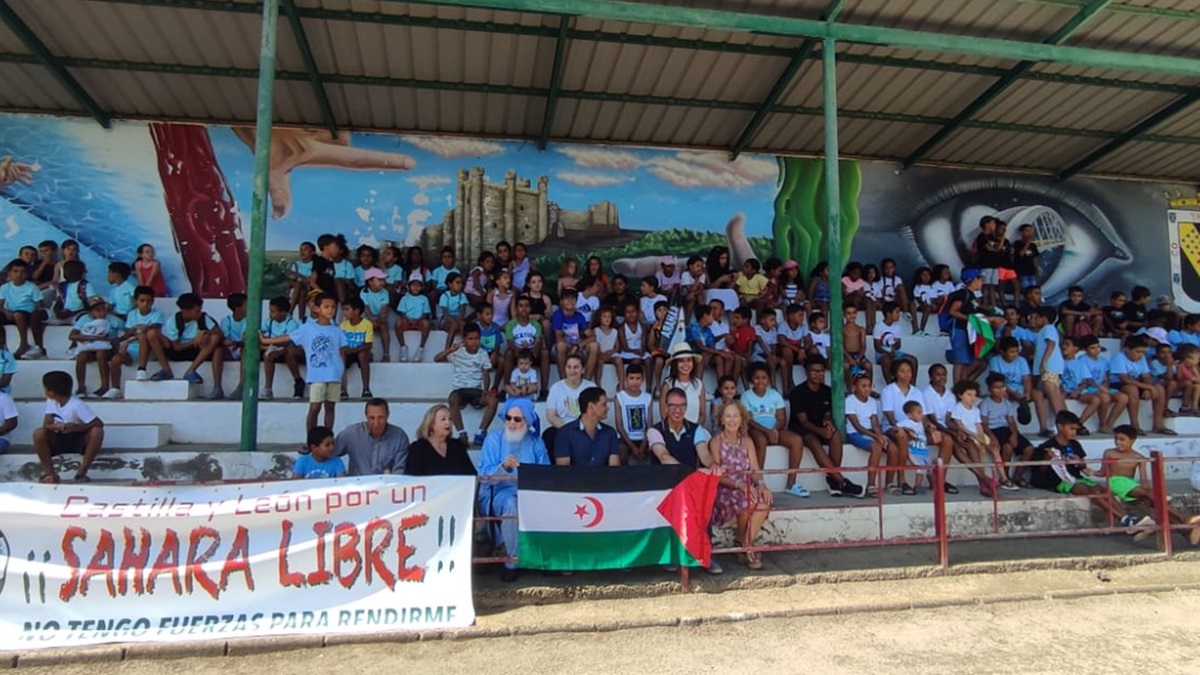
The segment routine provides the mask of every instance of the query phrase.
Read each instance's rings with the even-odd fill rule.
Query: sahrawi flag
[[[617,569],[648,565],[709,566],[712,548],[708,527],[716,495],[718,476],[679,466],[570,468],[535,466],[521,466],[518,479],[519,544],[518,559],[519,567],[549,570]]]
[[[968,341],[976,358],[983,359],[992,349],[995,342],[993,330],[987,318],[979,314],[971,314],[968,318],[967,328],[968,334]]]

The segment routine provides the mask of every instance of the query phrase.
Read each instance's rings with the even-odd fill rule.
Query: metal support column
[[[553,60],[550,84],[546,99],[543,120],[537,143],[538,150],[545,150],[552,130],[557,103],[560,95],[562,73],[568,39],[568,32],[570,24],[570,16],[563,15],[560,19]]]
[[[259,337],[262,317],[262,281],[264,272],[268,185],[273,115],[273,96],[279,0],[265,0],[263,4],[262,31],[257,101],[254,168],[249,247],[248,297],[243,365],[245,372],[242,401],[241,450],[252,451],[256,449],[257,437],[259,372],[261,354]]]
[[[841,430],[844,426],[844,408],[846,393],[844,378],[844,351],[843,347],[841,270],[837,267],[843,258],[843,243],[841,239],[839,160],[835,41],[830,38],[824,38],[822,52],[822,77],[825,145],[824,149],[825,177],[827,258],[831,265],[829,326],[831,338],[829,368],[833,396],[832,405],[835,426]]]

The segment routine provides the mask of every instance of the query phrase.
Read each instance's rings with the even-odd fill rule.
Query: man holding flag
[[[1003,323],[1003,317],[993,317],[983,318],[978,302],[984,284],[980,269],[964,268],[961,275],[962,286],[948,296],[946,313],[950,320],[949,348],[946,352],[946,360],[953,365],[953,381],[977,380],[987,366],[982,358],[990,348],[992,338],[991,323]]]

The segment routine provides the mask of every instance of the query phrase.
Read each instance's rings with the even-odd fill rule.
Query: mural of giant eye
[[[1131,253],[1107,215],[1100,207],[1061,187],[1018,178],[988,178],[947,183],[917,204],[906,229],[928,264],[944,263],[956,271],[970,262],[970,246],[979,232],[978,223],[983,216],[993,216],[1008,223],[1008,238],[1014,242],[1019,238],[1018,227],[1025,224],[1033,225],[1035,241],[1041,253],[1040,267],[1043,290],[1046,297],[1062,295],[1071,285],[1084,285],[1111,273],[1113,268],[1130,263]]]

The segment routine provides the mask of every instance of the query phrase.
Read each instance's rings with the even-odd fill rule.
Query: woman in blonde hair
[[[714,459],[713,469],[720,468],[722,472],[715,502],[712,523],[716,525],[724,525],[736,519],[737,546],[752,546],[768,515],[772,502],[772,494],[763,484],[754,446],[748,435],[749,413],[739,401],[731,400],[720,405],[716,411],[720,432],[710,441],[709,446]],[[763,567],[760,552],[754,551],[739,555],[739,560],[751,569],[757,570]]]
[[[476,475],[476,469],[467,452],[467,446],[460,438],[452,437],[452,426],[450,410],[444,403],[430,407],[417,430],[418,439],[409,446],[407,461],[405,467],[405,474],[412,476],[458,475]]]

